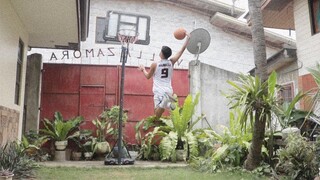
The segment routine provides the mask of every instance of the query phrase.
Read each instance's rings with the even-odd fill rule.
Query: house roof
[[[275,54],[267,59],[267,72],[270,73],[275,70],[277,70],[292,63],[297,61],[297,59],[296,48],[292,47],[285,47],[279,51]],[[251,70],[248,72],[253,75],[255,71],[255,68]]]
[[[234,6],[230,5],[218,0],[161,0],[160,2],[170,3],[171,4],[185,8],[190,9],[188,10],[196,11],[202,13],[204,13],[210,16],[214,15],[217,11],[218,12],[234,17],[238,18],[239,17],[246,12],[244,11],[246,10],[236,7],[232,7]],[[153,1],[160,1],[158,0],[150,0]]]
[[[251,29],[246,22],[241,21],[235,18],[220,13],[216,13],[210,20],[211,24],[212,24],[223,29],[225,32],[233,34],[241,37],[246,38],[251,40],[252,36],[251,33]],[[284,45],[288,45],[294,47],[296,46],[295,40],[273,32],[269,30],[265,29],[265,34],[266,44],[268,47],[281,49]]]
[[[89,8],[90,4],[90,0],[26,0],[10,0],[12,6],[29,34],[29,46],[37,48],[50,48],[73,49],[79,49],[80,41],[85,41],[88,33]]]
[[[295,30],[294,23],[294,22],[293,1],[294,0],[264,0],[262,3],[262,8],[261,6],[263,21],[264,27],[270,28],[283,29],[288,29]],[[248,21],[250,24],[250,17],[249,12],[245,17]]]

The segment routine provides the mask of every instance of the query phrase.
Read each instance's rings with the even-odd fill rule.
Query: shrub
[[[34,175],[33,169],[36,167],[35,162],[35,161],[31,159],[23,152],[23,148],[16,142],[10,142],[1,147],[0,148],[0,169],[5,169],[14,173],[15,174],[15,178],[26,178],[33,177]]]
[[[288,176],[292,179],[313,179],[319,173],[318,165],[315,154],[315,147],[304,139],[301,135],[292,134],[286,139],[287,145],[283,148],[278,150],[279,157],[279,161],[275,168],[277,173],[278,174]]]

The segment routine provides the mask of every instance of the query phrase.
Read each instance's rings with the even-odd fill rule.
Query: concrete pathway
[[[186,167],[188,163],[184,162],[180,162],[174,163],[169,162],[153,161],[142,161],[136,160],[134,164],[132,165],[104,165],[104,161],[52,161],[40,162],[37,164],[49,167],[77,167],[96,168],[146,168],[163,167],[161,168],[170,167]]]

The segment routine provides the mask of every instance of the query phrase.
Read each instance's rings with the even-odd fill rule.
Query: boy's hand
[[[142,65],[141,65],[138,67],[138,71],[139,70],[143,72],[145,69],[146,68]]]

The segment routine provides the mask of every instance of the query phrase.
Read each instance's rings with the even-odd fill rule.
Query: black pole
[[[122,65],[121,72],[121,76],[120,93],[120,102],[119,115],[119,119],[118,136],[118,165],[121,165],[122,149],[122,124],[123,106],[123,102],[124,90],[124,86],[125,68],[125,64],[127,60],[128,52],[128,48],[129,44],[128,43],[127,47],[122,46],[121,57]]]

